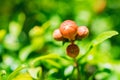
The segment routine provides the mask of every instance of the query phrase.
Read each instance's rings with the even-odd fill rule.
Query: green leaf
[[[18,37],[21,32],[22,28],[22,26],[18,23],[14,21],[12,21],[9,25],[9,30],[10,34],[11,34],[16,37]]]
[[[74,67],[71,65],[69,66],[65,69],[64,74],[66,76],[70,76],[73,72]]]
[[[58,69],[54,68],[53,68],[49,70],[48,75],[49,76],[51,76],[57,73],[58,73]]]
[[[50,21],[48,21],[44,23],[41,27],[42,27],[44,31],[48,29],[50,25]]]
[[[45,41],[43,37],[38,37],[31,40],[31,45],[34,50],[40,50],[44,45],[44,41]]]
[[[104,72],[99,72],[101,73],[97,73],[95,76],[95,79],[98,80],[103,80],[107,79],[111,76],[110,73]]]
[[[25,66],[27,65],[22,65],[17,68],[9,75],[7,80],[11,80],[17,75],[19,71],[27,67]]]
[[[20,61],[25,61],[29,55],[33,50],[32,46],[30,45],[28,46],[27,46],[21,49],[19,53],[19,58],[22,60]]]
[[[108,31],[104,32],[97,36],[90,44],[88,49],[84,55],[79,58],[78,57],[78,61],[82,60],[85,56],[86,57],[93,48],[107,39],[112,37],[113,36],[118,35],[116,34],[120,34],[116,31]]]
[[[6,30],[2,29],[0,31],[0,42],[3,40],[6,34]]]
[[[33,78],[38,80],[38,78],[42,76],[42,68],[40,67],[36,67],[38,68],[32,68],[28,69],[29,74],[33,77]],[[39,77],[38,75],[39,73]]]
[[[35,63],[41,60],[52,59],[59,59],[61,57],[59,55],[55,54],[50,54],[42,56],[41,56],[34,59],[30,62],[30,65],[33,66],[35,65]]]
[[[95,46],[101,43],[107,39],[112,37],[113,36],[118,35],[116,34],[120,34],[116,31],[107,31],[105,32],[104,32],[97,36],[95,40],[93,40],[92,45]]]
[[[7,80],[5,79],[6,77],[6,71],[4,70],[0,70],[0,80]]]
[[[4,39],[3,43],[4,47],[10,50],[15,51],[19,49],[21,45],[17,37],[16,37],[11,34],[7,34]]]
[[[44,60],[49,64],[57,68],[61,68],[61,65],[57,62],[53,60],[48,59]]]
[[[17,75],[16,77],[11,80],[37,80],[32,78],[32,76],[30,74],[26,72],[26,73],[21,73]],[[38,80],[38,79],[37,79]]]

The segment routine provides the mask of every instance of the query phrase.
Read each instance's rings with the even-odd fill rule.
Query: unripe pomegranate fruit
[[[78,26],[77,33],[76,39],[77,37],[77,39],[81,39],[87,37],[89,33],[89,31],[87,27],[85,26],[80,26],[79,28]]]
[[[67,48],[67,50],[66,48],[67,54],[68,56],[73,58],[77,57],[79,53],[79,49],[77,45],[74,44],[70,44]]]
[[[70,40],[75,40],[75,37],[77,33],[77,29],[78,27],[74,21],[70,20],[67,20],[63,22],[60,26],[60,31],[64,38],[66,38]]]
[[[55,40],[62,41],[63,39],[63,37],[59,29],[56,29],[53,33],[53,37]]]

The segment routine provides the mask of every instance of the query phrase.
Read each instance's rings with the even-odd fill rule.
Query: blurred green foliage
[[[62,45],[62,42],[55,41],[52,36],[53,31],[59,27],[62,21],[69,19],[74,20],[79,26],[84,25],[88,27],[90,31],[89,37],[81,41],[74,42],[79,46],[80,50],[80,54],[77,58],[79,64],[80,72],[79,72],[81,80],[120,80],[120,68],[119,70],[120,64],[120,35],[115,36],[113,37],[112,36],[117,34],[117,32],[110,32],[102,33],[110,30],[115,30],[120,32],[120,4],[119,6],[120,0],[30,0],[0,0],[0,80],[57,80],[77,80],[77,76],[78,74],[76,69],[74,65],[74,60],[67,56],[65,51],[69,43],[65,43],[65,45]],[[91,48],[90,46],[93,39],[96,40],[91,44],[95,46]],[[98,35],[100,35],[95,39],[94,38]],[[112,38],[105,40],[110,37]]]

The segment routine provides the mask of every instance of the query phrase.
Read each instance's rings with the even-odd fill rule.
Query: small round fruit
[[[67,48],[67,50],[66,48],[67,54],[68,56],[73,58],[77,57],[79,53],[79,49],[77,45],[74,44],[70,44]]]
[[[63,22],[60,26],[60,31],[64,38],[66,38],[70,40],[75,40],[75,37],[77,33],[77,29],[78,27],[74,21],[70,20],[67,20]]]
[[[63,37],[59,29],[55,29],[57,30],[54,30],[53,34],[53,38],[58,41],[62,41],[63,39]]]
[[[89,32],[88,28],[85,26],[80,26],[79,28],[78,26],[77,32],[77,36],[76,34],[77,39],[82,39],[88,36]]]

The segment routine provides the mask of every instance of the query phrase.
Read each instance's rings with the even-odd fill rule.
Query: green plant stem
[[[74,57],[75,67],[77,70],[77,75],[78,73],[77,77],[77,80],[80,80],[80,72],[79,65],[76,59]]]

